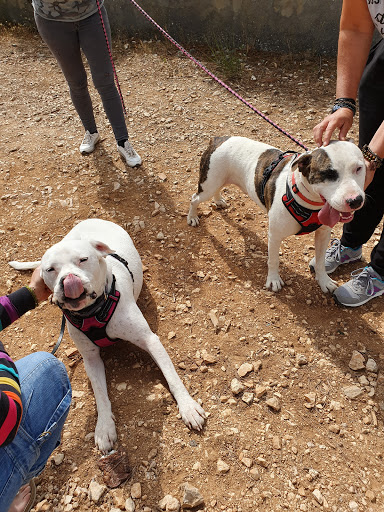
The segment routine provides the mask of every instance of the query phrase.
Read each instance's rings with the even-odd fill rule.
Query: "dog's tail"
[[[9,264],[11,267],[17,270],[29,270],[37,268],[40,264],[40,261],[28,262],[10,261]]]

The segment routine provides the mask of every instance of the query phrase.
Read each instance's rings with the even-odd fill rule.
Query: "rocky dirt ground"
[[[277,295],[265,290],[267,247],[267,217],[235,187],[224,192],[230,207],[222,212],[207,204],[201,207],[201,227],[187,227],[186,216],[191,194],[196,191],[200,156],[213,135],[242,135],[261,140],[286,150],[298,147],[255,114],[164,41],[116,41],[115,48],[116,67],[127,106],[131,139],[144,161],[139,169],[128,169],[117,155],[113,137],[96,92],[92,94],[102,141],[92,155],[84,158],[77,149],[84,133],[69,98],[66,84],[53,58],[35,33],[2,27],[0,34],[0,108],[1,258],[0,289],[5,294],[28,282],[30,273],[17,273],[6,264],[10,259],[35,260],[82,218],[99,217],[119,223],[130,232],[145,265],[145,285],[138,303],[153,330],[159,335],[184,382],[210,415],[203,433],[190,432],[178,417],[177,409],[161,374],[148,355],[125,342],[103,352],[109,389],[117,424],[119,448],[127,453],[133,476],[115,490],[106,487],[98,462],[101,456],[94,447],[95,404],[81,360],[67,334],[56,355],[66,364],[73,388],[73,403],[60,445],[38,481],[37,511],[156,511],[167,506],[161,500],[170,494],[167,511],[190,506],[184,497],[185,488],[196,487],[200,510],[234,512],[259,511],[383,511],[384,399],[383,301],[377,300],[355,310],[342,309],[321,292],[307,266],[314,253],[314,236],[289,238],[282,246],[281,271],[287,286]],[[244,97],[312,149],[312,127],[327,112],[334,96],[335,60],[265,54],[249,50],[243,56],[241,75],[228,83]],[[37,350],[51,350],[60,332],[60,312],[45,302],[3,333],[2,339],[15,359]],[[191,51],[214,71],[221,73],[204,49],[195,48]],[[348,281],[350,271],[363,265],[358,263],[334,273],[340,283]],[[348,366],[355,350],[362,356],[361,370],[353,370]],[[368,258],[377,233],[364,249],[364,258]]]

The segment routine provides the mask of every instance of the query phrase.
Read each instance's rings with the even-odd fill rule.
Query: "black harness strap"
[[[287,151],[281,153],[271,164],[264,169],[260,186],[259,199],[265,207],[265,188],[270,177],[272,173],[279,163],[285,158],[293,154],[297,155],[297,152],[293,151]]]
[[[115,253],[111,253],[107,255],[113,257],[117,260],[121,262],[126,268],[130,274],[133,282],[134,282],[134,278],[133,274],[128,265],[128,262],[123,258],[117,254]]]

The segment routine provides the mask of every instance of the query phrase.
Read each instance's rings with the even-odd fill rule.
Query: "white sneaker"
[[[142,161],[141,157],[140,157],[134,149],[129,141],[130,140],[127,140],[124,145],[124,147],[118,145],[117,147],[119,152],[122,157],[130,167],[133,167],[141,165]]]
[[[100,137],[98,132],[96,132],[92,134],[87,130],[85,134],[84,138],[80,146],[80,151],[83,155],[84,153],[88,154],[94,151],[96,143],[100,140]]]

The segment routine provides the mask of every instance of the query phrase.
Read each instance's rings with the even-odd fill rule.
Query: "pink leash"
[[[130,0],[133,5],[176,47],[187,57],[212,78],[229,92],[242,102],[253,111],[278,130],[306,151],[308,151],[308,149],[303,143],[299,141],[261,112],[215,75],[196,59],[176,41],[157,23],[149,16],[135,0]],[[100,9],[99,0],[96,0],[98,5],[99,11],[111,60],[118,89],[121,99],[124,111],[126,113],[125,107],[117,77],[105,28]]]
[[[107,33],[102,15],[99,0],[96,0],[99,14],[104,33],[109,55],[113,70],[115,81],[121,101],[124,114],[127,116],[127,112],[124,101],[120,86],[117,75],[112,54],[111,48],[109,42]]]

